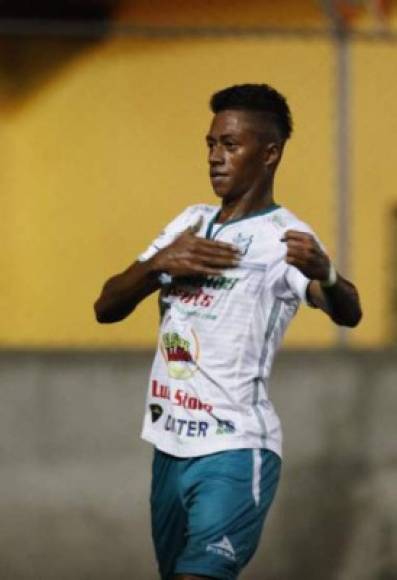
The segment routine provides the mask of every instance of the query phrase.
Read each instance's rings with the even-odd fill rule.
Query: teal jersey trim
[[[227,221],[223,223],[219,229],[213,237],[212,236],[213,227],[217,220],[221,212],[221,208],[217,211],[215,215],[211,220],[208,225],[205,237],[208,239],[213,239],[227,226],[244,220],[253,218],[261,216],[269,213],[278,209],[280,209],[280,205],[274,203],[264,209],[253,212],[239,218],[232,219]]]

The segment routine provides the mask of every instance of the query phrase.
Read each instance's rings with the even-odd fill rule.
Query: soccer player
[[[266,515],[275,494],[280,474],[282,437],[279,419],[268,396],[268,383],[274,356],[286,329],[301,302],[322,310],[337,324],[354,327],[362,318],[357,289],[339,274],[309,226],[273,200],[274,175],[292,129],[291,114],[285,98],[269,85],[246,84],[226,88],[212,96],[211,109],[214,114],[207,138],[210,181],[221,206],[203,205],[190,206],[173,220],[140,257],[126,270],[107,281],[95,306],[97,320],[102,323],[115,322],[126,318],[146,296],[160,289],[161,323],[157,350],[151,372],[142,437],[155,446],[151,495],[153,541],[162,580],[198,580],[203,579],[234,580],[255,552]]]

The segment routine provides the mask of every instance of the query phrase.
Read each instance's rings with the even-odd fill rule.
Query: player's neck
[[[251,191],[237,199],[228,200],[223,198],[221,211],[217,220],[218,223],[223,223],[235,219],[240,219],[255,212],[264,210],[274,205],[273,190],[271,187],[264,195],[262,191],[260,195],[253,195]]]

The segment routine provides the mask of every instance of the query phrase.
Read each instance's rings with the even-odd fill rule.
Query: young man
[[[276,205],[273,196],[274,175],[292,128],[291,115],[284,97],[267,85],[242,85],[225,88],[211,98],[211,108],[214,115],[207,138],[211,184],[221,203],[220,207],[205,205],[191,206],[181,213],[128,269],[107,281],[95,306],[98,322],[115,322],[128,316],[146,296],[159,289],[162,318],[157,351],[152,368],[142,437],[155,445],[151,500],[153,537],[162,580],[197,580],[206,578],[234,580],[255,552],[266,515],[275,493],[280,473],[281,433],[279,420],[268,397],[268,381],[275,352],[289,323],[302,301],[321,309],[337,324],[355,327],[362,316],[355,286],[339,275],[309,227],[286,209]]]

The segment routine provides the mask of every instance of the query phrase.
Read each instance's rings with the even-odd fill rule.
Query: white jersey
[[[216,206],[197,205],[188,208],[172,222],[138,259],[142,261],[150,258],[160,249],[170,244],[176,236],[202,218],[201,228],[197,235],[226,242],[239,247],[242,257],[239,267],[224,270],[221,276],[175,279],[165,276],[160,298],[162,316],[157,349],[151,372],[142,436],[162,451],[178,457],[193,457],[235,448],[267,448],[281,456],[282,436],[280,422],[269,398],[268,383],[274,356],[288,325],[305,296],[309,280],[297,269],[285,262],[286,246],[281,240],[285,231],[291,229],[312,233],[310,228],[286,209],[275,205],[269,208],[223,224],[215,223],[220,211]]]

